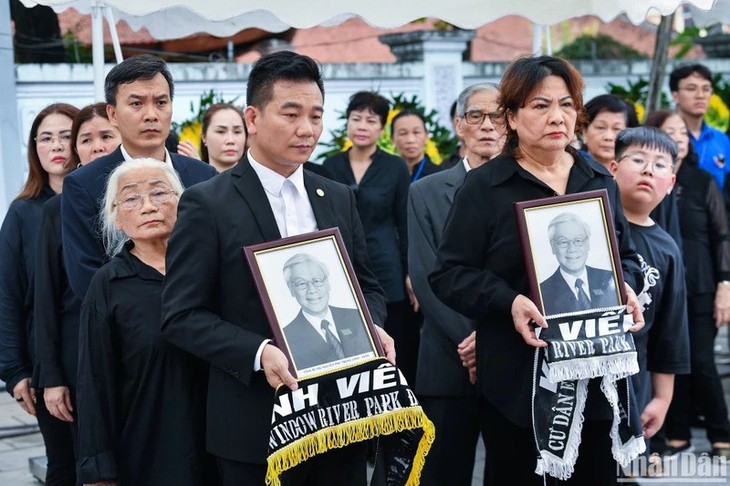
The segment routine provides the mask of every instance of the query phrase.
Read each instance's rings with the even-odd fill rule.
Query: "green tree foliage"
[[[646,59],[647,56],[632,48],[619,42],[611,37],[603,34],[593,35],[584,34],[574,40],[555,53],[555,55],[563,58],[575,60],[616,59]]]

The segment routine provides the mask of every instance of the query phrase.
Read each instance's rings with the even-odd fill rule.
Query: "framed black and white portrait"
[[[243,248],[251,269],[277,345],[288,357],[292,374],[299,379],[306,378],[335,371],[384,354],[356,276],[338,229],[334,228]]]
[[[532,298],[544,315],[549,316],[580,311],[610,308],[626,303],[624,283],[607,192],[603,189],[594,191],[516,203],[515,207]]]

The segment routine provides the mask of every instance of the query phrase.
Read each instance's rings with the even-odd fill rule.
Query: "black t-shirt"
[[[649,226],[641,226],[630,223],[631,236],[640,259],[644,278],[643,284],[637,285],[636,292],[642,307],[645,326],[633,335],[636,345],[640,370],[632,379],[641,411],[651,397],[651,389],[650,372],[674,374],[689,374],[689,346],[684,268],[681,254],[673,238],[656,224]]]

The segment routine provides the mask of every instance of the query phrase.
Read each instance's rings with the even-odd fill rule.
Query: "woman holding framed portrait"
[[[611,176],[596,163],[585,159],[569,144],[581,122],[583,81],[574,67],[560,58],[543,56],[521,58],[508,67],[501,81],[499,111],[494,121],[505,125],[507,135],[504,153],[471,173],[455,198],[438,253],[439,264],[430,281],[436,295],[455,310],[477,321],[477,384],[484,421],[487,454],[489,458],[489,484],[543,484],[543,478],[534,473],[537,452],[531,424],[532,380],[535,348],[548,345],[536,337],[533,324],[546,327],[545,318],[531,298],[513,203],[601,189],[607,190],[617,236],[629,312],[633,314],[636,330],[643,325],[640,307],[631,287],[642,277],[638,259],[631,243],[616,184]],[[616,464],[612,455],[609,431],[613,414],[601,392],[588,394],[580,453],[572,477],[566,484],[609,483],[616,481]],[[598,382],[592,382],[587,389],[598,388]]]

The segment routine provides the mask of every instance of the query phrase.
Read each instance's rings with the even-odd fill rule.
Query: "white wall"
[[[8,173],[20,166],[25,170],[26,143],[30,126],[37,112],[48,104],[61,101],[83,106],[93,102],[93,71],[90,65],[63,65],[16,65],[18,117],[20,137],[18,141],[23,154],[20,160],[1,160]],[[376,90],[386,95],[400,93],[415,94],[425,101],[424,73],[427,69],[424,63],[412,62],[395,64],[328,64],[323,66],[326,93],[325,104],[324,131],[320,142],[331,140],[329,131],[340,126],[339,113],[345,110],[349,96],[358,90]],[[174,120],[179,122],[191,116],[190,103],[197,103],[201,94],[211,89],[221,92],[226,100],[239,96],[239,103],[245,102],[245,85],[251,65],[219,63],[171,64],[170,68],[175,81]],[[577,61],[576,66],[583,73],[586,84],[585,100],[604,92],[608,82],[625,85],[627,80],[637,81],[640,77],[649,78],[650,61],[603,61],[598,63]],[[498,82],[507,63],[463,63],[461,67],[463,77],[457,80],[456,93],[464,86],[485,81]],[[730,59],[712,59],[704,62],[712,71],[730,75]],[[4,215],[5,207],[0,207],[0,215]],[[321,152],[321,148],[315,152],[314,156]],[[437,100],[439,106],[445,103]],[[671,72],[671,64],[666,71]]]

